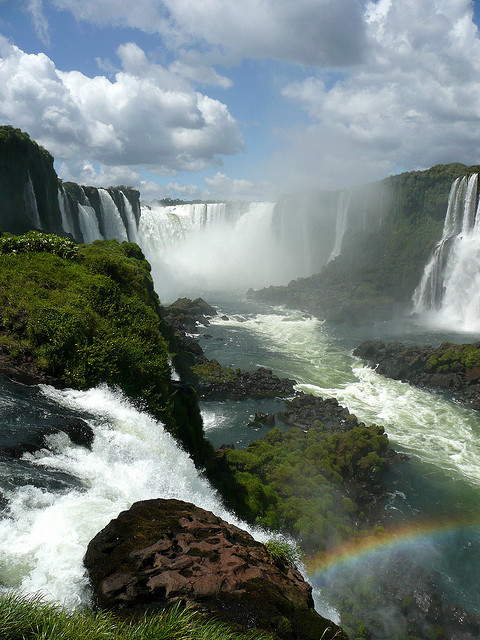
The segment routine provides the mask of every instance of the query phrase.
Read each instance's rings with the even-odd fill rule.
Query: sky
[[[143,200],[165,197],[188,199],[275,200],[284,193],[312,188],[333,189],[369,182],[396,173],[451,162],[480,164],[480,42],[477,23],[480,18],[480,3],[465,0],[0,0],[0,123],[21,128],[52,153],[60,178],[94,186],[129,185],[140,189]]]

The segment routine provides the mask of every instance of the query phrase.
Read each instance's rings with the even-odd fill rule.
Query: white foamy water
[[[295,378],[299,382],[298,389],[322,397],[335,397],[359,418],[369,424],[374,422],[384,426],[393,444],[399,444],[408,452],[451,473],[464,477],[471,483],[480,484],[480,422],[478,413],[449,400],[442,395],[416,388],[402,382],[385,378],[337,346],[322,323],[314,319],[304,317],[301,313],[280,311],[275,314],[257,315],[244,320],[236,320],[233,316],[229,321],[214,319],[213,324],[228,326],[249,331],[260,337],[273,355],[268,365],[274,367],[277,373]]]
[[[43,393],[57,403],[70,409],[90,412],[93,416],[88,421],[94,432],[92,450],[74,445],[64,433],[49,438],[50,449],[23,456],[38,466],[65,472],[77,478],[81,488],[55,492],[29,485],[4,493],[9,502],[9,517],[0,520],[0,583],[7,587],[20,589],[28,593],[42,592],[47,597],[71,608],[89,600],[88,584],[82,562],[88,542],[113,518],[136,501],[158,497],[182,499],[209,510],[228,521],[250,531],[257,539],[265,540],[268,536],[260,530],[252,531],[223,508],[215,492],[194,466],[193,462],[158,421],[138,410],[120,393],[103,386],[84,392],[43,387]]]

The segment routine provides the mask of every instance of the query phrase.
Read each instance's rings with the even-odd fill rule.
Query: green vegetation
[[[163,420],[167,427],[184,445],[196,461],[201,462],[209,449],[203,437],[200,416],[193,393],[172,383],[170,377],[168,331],[161,318],[158,298],[154,292],[149,266],[138,246],[132,243],[109,240],[73,248],[70,241],[38,233],[30,234],[20,238],[1,238],[2,246],[30,247],[28,251],[6,253],[0,249],[0,350],[10,358],[32,360],[32,366],[56,378],[64,385],[84,389],[103,382],[120,387],[128,396],[137,400],[150,412]]]
[[[295,427],[283,435],[278,428],[272,430],[263,438],[253,443],[243,450],[226,450],[223,457],[241,490],[237,495],[237,509],[249,520],[273,530],[282,531],[299,539],[303,550],[317,552],[332,542],[347,540],[354,535],[353,521],[362,517],[360,505],[341,491],[343,485],[351,485],[367,481],[373,487],[380,479],[385,463],[383,455],[389,444],[382,427],[360,425],[345,433],[326,432],[321,424],[316,424],[306,431]]]
[[[265,543],[265,547],[273,559],[276,560],[282,561],[294,567],[298,565],[301,561],[301,552],[294,542],[290,542],[284,538],[272,538]]]
[[[6,640],[238,640],[272,640],[270,635],[261,631],[240,632],[223,623],[206,618],[192,609],[175,607],[162,613],[133,618],[120,618],[109,612],[94,612],[90,609],[74,612],[68,612],[56,605],[43,601],[40,597],[28,598],[16,594],[4,596],[0,601],[0,637]]]
[[[462,372],[466,369],[470,369],[480,367],[480,343],[475,344],[467,344],[463,345],[449,344],[444,344],[440,346],[430,358],[426,365],[426,369],[431,372],[448,373]]]
[[[229,382],[230,383],[234,381],[238,375],[239,370],[234,370],[231,368],[220,365],[217,361],[214,360],[203,363],[196,364],[191,367],[191,371],[199,380],[201,384]]]
[[[22,236],[17,236],[7,235],[0,238],[0,254],[38,252],[47,252],[57,255],[62,258],[73,259],[78,256],[78,246],[72,241],[66,238],[61,238],[53,234],[47,234],[36,231],[30,231]]]

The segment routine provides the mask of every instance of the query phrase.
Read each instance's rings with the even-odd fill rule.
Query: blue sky
[[[312,187],[336,188],[378,179],[390,174],[449,162],[480,163],[480,42],[476,23],[478,7],[469,0],[241,0],[38,0],[0,0],[0,121],[22,128],[53,153],[61,178],[94,185],[130,184],[140,189],[145,199],[168,196],[185,198],[274,199],[284,192]]]

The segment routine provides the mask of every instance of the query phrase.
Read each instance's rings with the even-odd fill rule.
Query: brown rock
[[[161,607],[180,601],[194,605],[227,621],[247,628],[256,627],[263,628],[286,640],[312,640],[322,637],[326,640],[335,637],[339,640],[348,638],[341,629],[315,612],[310,587],[303,579],[298,570],[281,561],[274,561],[264,546],[242,530],[191,504],[176,500],[155,499],[139,502],[110,522],[89,544],[84,562],[89,572],[97,603],[102,607],[116,609],[145,606],[153,603]]]

